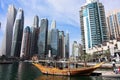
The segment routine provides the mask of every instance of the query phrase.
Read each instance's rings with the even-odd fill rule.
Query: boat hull
[[[95,70],[100,67],[103,63],[101,63],[92,67],[85,67],[81,68],[69,69],[62,69],[62,70],[57,68],[51,67],[42,66],[41,64],[37,63],[31,63],[38,68],[43,74],[57,75],[73,76],[76,75],[89,75]]]

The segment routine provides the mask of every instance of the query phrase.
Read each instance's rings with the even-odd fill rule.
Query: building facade
[[[58,46],[59,40],[58,29],[52,29],[51,32],[51,38],[50,42],[51,50],[51,55],[54,57],[58,57]]]
[[[38,43],[37,45],[38,41],[39,29],[40,29],[39,26],[39,17],[36,15],[34,18],[33,27],[31,29],[31,41],[30,54],[31,58],[34,54],[38,54]]]
[[[59,58],[64,58],[65,56],[65,43],[64,39],[65,35],[64,36],[64,31],[59,31]]]
[[[79,56],[79,47],[77,41],[74,41],[72,45],[72,56],[75,58]]]
[[[105,16],[104,6],[97,0],[87,0],[87,3],[81,7],[80,14],[81,31],[81,32],[83,47],[83,48],[87,53],[87,50],[95,46],[96,45],[101,44],[106,41],[108,40],[107,30]]]
[[[23,31],[24,23],[24,13],[22,9],[20,7],[17,13],[16,19],[15,20],[13,32],[12,43],[11,52],[11,56],[18,57],[20,57],[21,46],[22,40]]]
[[[41,58],[45,58],[47,54],[48,50],[47,52],[47,42],[48,28],[48,19],[42,19],[40,25],[40,30],[38,38],[38,54],[40,57]]]
[[[54,19],[51,24],[51,29],[55,29],[56,27],[56,21]]]
[[[109,32],[109,36],[110,40],[116,39],[120,38],[120,10],[116,10],[109,12],[106,17],[107,26],[109,31],[107,32]]]
[[[7,21],[5,33],[5,42],[4,40],[5,44],[4,42],[5,47],[4,51],[5,50],[4,52],[6,56],[10,57],[11,53],[10,55],[12,42],[13,28],[14,24],[17,12],[17,11],[13,5],[9,5],[8,10],[7,17]]]
[[[67,31],[65,38],[65,58],[68,59],[69,57],[69,33]]]
[[[59,41],[59,38],[58,29],[56,29],[56,21],[53,20],[51,24],[50,36],[49,40],[50,38],[50,47],[51,53],[51,57],[56,58],[58,57],[58,47],[59,43],[58,45]]]
[[[21,49],[20,58],[27,59],[29,59],[30,55],[30,50],[31,38],[30,40],[31,36],[31,31],[29,26],[27,26],[24,30],[23,34],[22,41]]]

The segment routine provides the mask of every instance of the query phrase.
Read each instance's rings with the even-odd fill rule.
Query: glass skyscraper
[[[58,55],[58,44],[59,38],[58,33],[58,29],[52,29],[51,32],[51,38],[50,42],[51,40],[50,44],[51,48],[51,52],[52,54],[50,55],[53,55],[57,57]]]
[[[38,38],[38,54],[40,57],[41,58],[45,58],[47,54],[48,50],[47,52],[47,42],[48,28],[48,19],[42,19],[40,25],[40,30]]]
[[[33,27],[31,29],[32,34],[31,35],[31,41],[30,54],[31,58],[34,54],[38,54],[38,46],[37,42],[38,44],[38,40],[39,28],[40,30],[39,25],[39,17],[36,15],[34,18]]]
[[[7,55],[5,56],[8,56],[9,58],[11,50],[12,40],[13,28],[16,16],[17,11],[16,10],[14,6],[13,5],[9,5],[8,10],[7,17],[7,21],[5,35],[5,40],[3,45],[5,45],[5,50],[4,48],[5,51],[3,52]]]
[[[30,54],[30,44],[31,38],[30,40],[31,36],[31,31],[29,26],[27,26],[24,30],[22,40],[21,51],[20,56],[21,58],[28,59]]]
[[[67,31],[65,38],[65,56],[68,60],[69,56],[69,33]]]
[[[108,26],[110,40],[120,38],[120,10],[115,10],[110,12],[109,12],[106,17],[107,21],[107,28]]]
[[[97,0],[87,0],[87,3],[83,6],[81,7],[80,14],[81,31],[82,33],[81,32],[82,36],[81,34],[82,37],[82,41],[84,49],[85,50],[87,51],[88,50],[96,45],[101,44],[106,41],[108,40],[107,30],[105,16],[104,6]]]
[[[47,44],[48,54],[51,55],[51,45],[50,47],[51,39],[51,30],[48,30],[48,31]],[[51,57],[50,55],[49,57]]]
[[[59,38],[58,29],[56,29],[56,22],[54,20],[51,25],[51,29],[52,27],[51,32],[51,36],[50,34],[51,38],[50,37],[51,41],[50,39],[51,52],[51,55],[54,57],[58,57],[58,50]]]
[[[13,32],[12,43],[11,52],[11,56],[18,57],[20,57],[20,53],[22,40],[23,29],[24,25],[24,13],[22,9],[20,8],[17,13],[16,19],[15,20]]]
[[[65,56],[65,43],[64,36],[65,38],[64,32],[65,31],[59,31],[59,58],[64,58]]]

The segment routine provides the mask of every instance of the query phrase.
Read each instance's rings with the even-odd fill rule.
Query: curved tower
[[[5,45],[5,50],[4,48],[5,52],[4,50],[5,55],[9,57],[10,55],[11,50],[12,40],[13,28],[16,16],[17,11],[16,10],[14,6],[13,5],[9,5],[8,10],[7,17],[7,21],[5,35],[5,40],[3,44]]]
[[[24,30],[22,39],[21,52],[20,57],[23,58],[27,58],[28,59],[29,58],[30,48],[30,36],[31,38],[30,33],[31,35],[30,27],[28,25]]]
[[[33,28],[34,27],[39,27],[39,17],[36,15],[34,18]]]
[[[13,32],[12,43],[11,52],[11,56],[18,57],[20,57],[20,53],[21,47],[22,38],[24,23],[24,13],[22,9],[20,8],[17,13],[17,16],[15,20]]]
[[[33,26],[31,30],[31,41],[30,54],[31,58],[34,54],[38,54],[38,47],[37,43],[38,41],[39,27],[39,17],[36,15],[34,18]]]

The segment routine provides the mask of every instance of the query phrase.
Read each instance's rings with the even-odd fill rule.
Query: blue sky
[[[38,15],[39,17],[39,19],[44,18],[48,18],[49,22],[49,26],[50,25],[52,20],[56,20],[57,28],[60,30],[62,30],[66,32],[67,30],[70,34],[70,43],[74,42],[72,41],[77,41],[81,43],[80,29],[80,25],[79,12],[80,8],[85,2],[85,0],[0,0],[0,20],[1,24],[0,35],[0,47],[2,44],[2,42],[5,29],[6,24],[7,12],[8,5],[12,4],[17,8],[15,9],[22,8],[24,10],[25,22],[24,26],[32,26],[33,24],[33,19],[35,15]],[[119,0],[100,0],[98,1],[102,2],[105,7],[105,12],[107,13],[109,11],[116,9],[120,9],[120,4]]]

